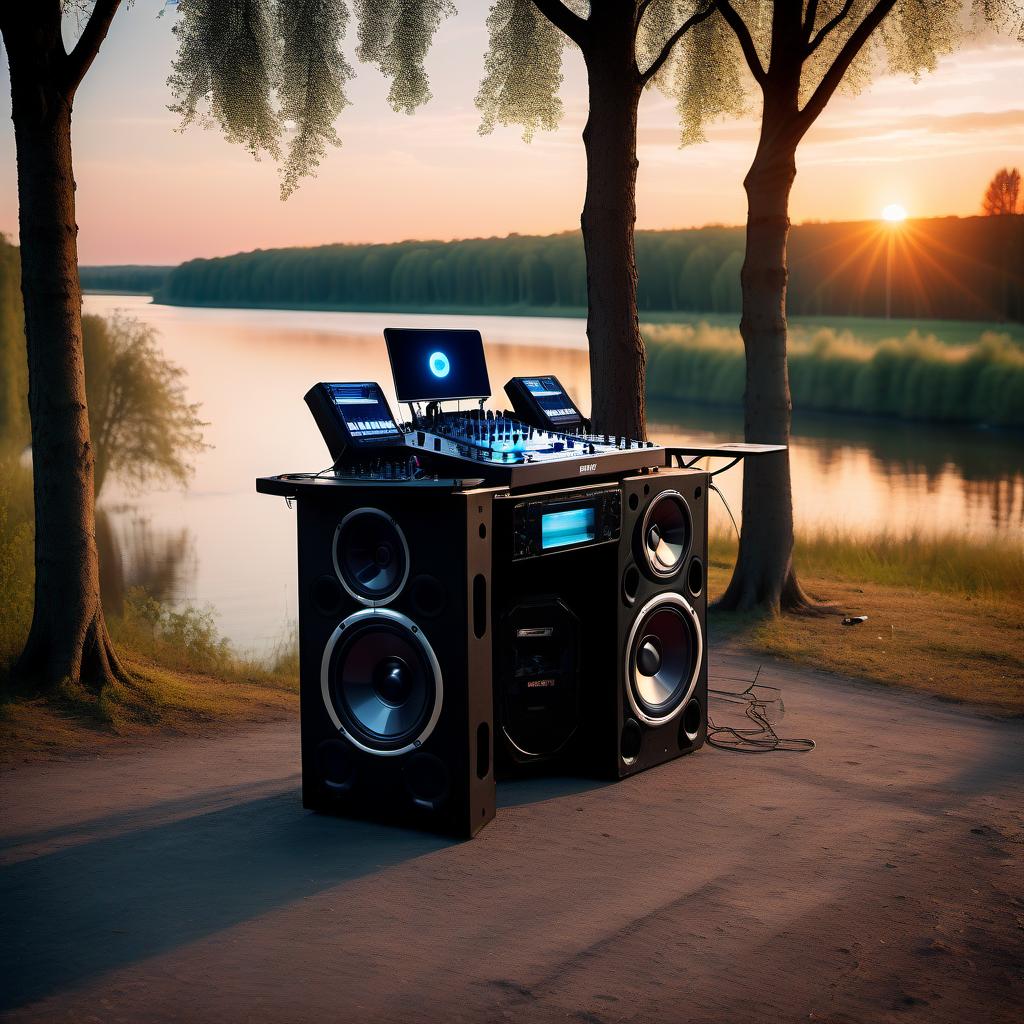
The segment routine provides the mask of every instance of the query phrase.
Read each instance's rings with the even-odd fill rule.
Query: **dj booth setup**
[[[491,393],[481,336],[476,330],[385,330],[397,399],[410,410],[407,422],[396,420],[378,382],[318,383],[304,396],[334,460],[330,470],[259,478],[256,489],[297,503],[302,785],[304,807],[470,837],[495,816],[495,780],[530,773],[572,773],[616,780],[699,749],[707,727],[706,564],[709,473],[684,465],[705,455],[739,458],[781,450],[780,446],[733,444],[668,449],[645,441],[594,433],[555,376],[515,377],[505,387],[513,412],[497,413],[483,408]]]

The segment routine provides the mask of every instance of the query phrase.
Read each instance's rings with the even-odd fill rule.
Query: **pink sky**
[[[556,232],[577,227],[585,172],[580,134],[586,111],[585,81],[579,54],[567,50],[562,128],[524,145],[515,129],[480,138],[473,99],[481,76],[486,3],[471,3],[441,27],[428,62],[434,99],[412,117],[392,112],[386,102],[387,84],[375,69],[361,65],[348,93],[353,102],[338,121],[344,147],[330,151],[318,174],[285,203],[279,201],[276,169],[198,127],[179,135],[165,83],[173,53],[172,11],[157,19],[158,0],[139,0],[117,16],[110,36],[76,100],[74,124],[80,252],[82,263],[167,263],[261,247]],[[865,94],[836,98],[801,147],[791,213],[795,221],[873,218],[887,203],[902,203],[913,216],[977,213],[985,184],[1001,165],[1024,165],[1024,46],[1006,40],[978,43],[944,60],[916,85],[905,77],[881,77]],[[753,151],[757,123],[752,118],[711,126],[707,144],[679,150],[672,104],[649,91],[641,108],[638,227],[651,229],[742,222],[745,209],[741,181]],[[16,238],[17,212],[13,130],[7,117],[0,135],[0,230]],[[4,61],[0,89],[9,97]]]

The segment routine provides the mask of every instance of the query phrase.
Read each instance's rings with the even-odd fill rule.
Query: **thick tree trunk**
[[[789,196],[796,172],[794,145],[762,141],[744,184],[749,199],[745,259],[741,273],[742,313],[740,328],[746,354],[745,439],[749,442],[788,445],[790,437],[791,403],[787,366],[787,323],[786,314],[788,215]],[[742,524],[738,558],[730,584],[717,606],[739,610],[763,609],[771,611],[812,607],[796,578],[792,563],[794,535],[789,451],[745,460],[743,474]]]
[[[593,10],[589,24],[591,35],[584,54],[588,71],[590,113],[583,134],[587,165],[587,188],[581,223],[587,266],[588,326],[593,424],[595,431],[635,438],[646,438],[645,401],[646,352],[639,331],[637,304],[637,278],[634,237],[636,213],[635,194],[638,163],[636,153],[637,115],[641,86],[635,62],[634,5],[622,3]]]
[[[13,26],[5,24],[5,41],[9,59],[17,157],[22,285],[29,364],[29,386],[35,510],[35,605],[30,635],[14,673],[24,684],[40,691],[63,683],[81,684],[97,693],[105,684],[124,678],[110,642],[101,606],[94,499],[94,461],[86,404],[71,143],[71,90],[62,79],[59,8],[54,39],[53,11],[48,4],[46,13]]]

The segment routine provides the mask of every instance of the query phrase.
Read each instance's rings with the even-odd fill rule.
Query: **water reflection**
[[[553,371],[585,409],[590,383],[583,322],[576,320],[186,309],[153,305],[146,298],[89,295],[85,311],[107,315],[119,308],[155,326],[166,354],[187,371],[188,401],[200,402],[206,441],[214,447],[195,458],[196,474],[187,492],[171,490],[132,495],[111,481],[103,495],[121,556],[123,581],[148,578],[171,599],[213,604],[223,631],[241,648],[265,650],[279,641],[286,624],[296,619],[294,513],[281,501],[254,494],[254,477],[270,473],[322,469],[330,458],[300,396],[317,380],[378,379],[393,405],[395,401],[382,333],[383,326],[480,326],[486,339],[494,408],[508,405],[502,388],[510,376]],[[955,531],[1020,544],[1024,538],[1024,477],[1020,435],[796,414],[792,458],[797,522],[804,529],[833,528],[857,532]],[[662,442],[728,440],[743,436],[740,411],[657,403],[650,410],[651,436]],[[739,513],[741,469],[718,478],[731,505]],[[723,510],[712,505],[712,527],[731,530]]]
[[[989,430],[904,424],[845,417],[802,415],[794,415],[792,451],[795,508],[798,524],[807,528],[836,527],[867,533],[885,529],[898,534],[916,531],[966,533],[976,536],[1005,535],[1009,541],[1024,540],[1024,453],[1019,435]],[[665,443],[680,443],[686,440],[713,441],[742,437],[742,415],[739,411],[702,407],[682,408],[671,403],[655,402],[649,410],[650,434]],[[739,500],[741,476],[730,473],[719,479],[727,498]]]
[[[97,541],[101,570],[101,594],[105,611],[109,614],[120,614],[123,610],[125,598],[132,589],[140,588],[157,601],[175,603],[187,598],[193,590],[197,567],[195,539],[191,530],[184,526],[169,530],[156,529],[149,518],[130,506],[122,506],[109,510],[100,505],[97,509]]]

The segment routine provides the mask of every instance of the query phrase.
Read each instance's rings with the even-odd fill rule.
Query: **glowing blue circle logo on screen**
[[[428,365],[431,372],[436,378],[444,378],[450,373],[450,363],[448,357],[442,351],[434,351],[428,358]]]

